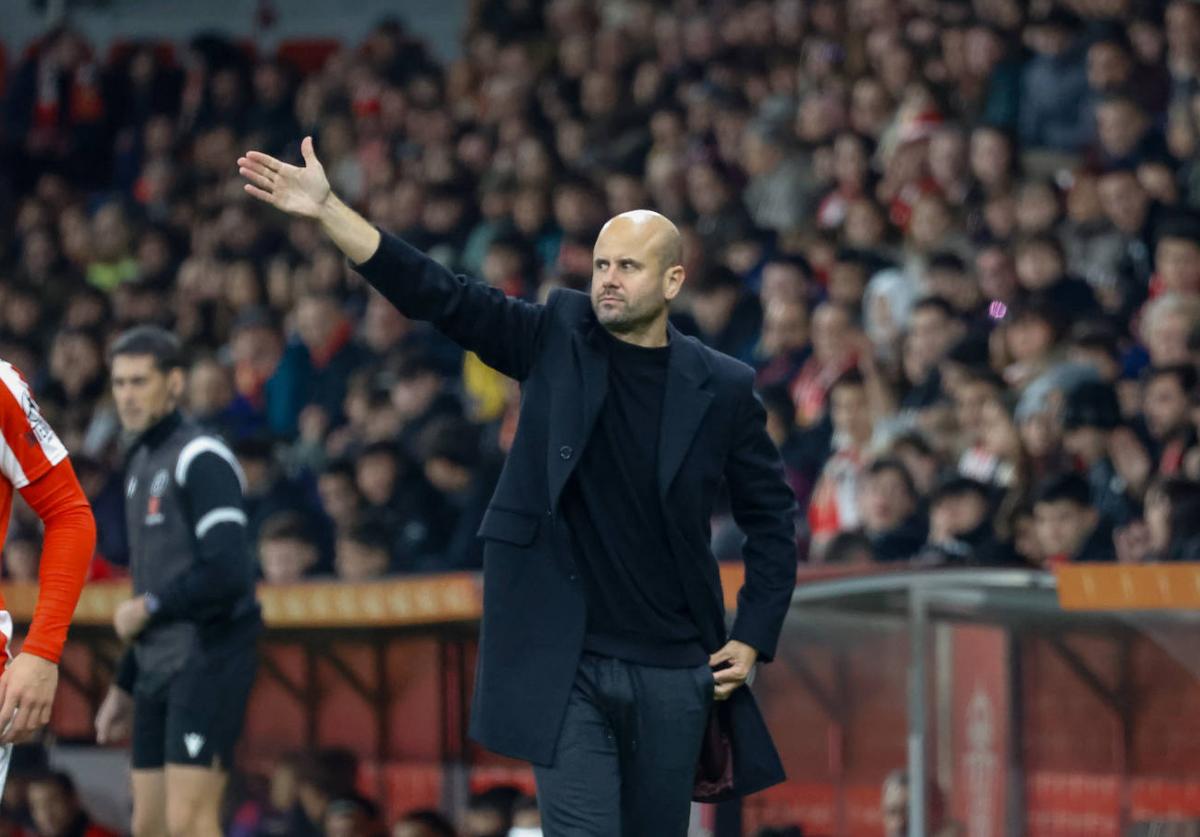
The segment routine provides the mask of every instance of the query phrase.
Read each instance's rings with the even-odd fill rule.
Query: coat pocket
[[[526,547],[533,543],[539,527],[541,516],[537,514],[509,510],[498,508],[489,508],[486,512],[477,533],[480,538],[502,541],[517,546]]]

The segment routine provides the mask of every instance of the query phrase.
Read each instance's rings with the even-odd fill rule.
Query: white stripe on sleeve
[[[236,458],[226,445],[217,438],[205,436],[200,436],[187,443],[180,452],[177,462],[175,473],[175,481],[180,487],[185,485],[188,470],[193,460],[202,453],[209,452],[215,453],[223,459],[233,468],[240,486],[245,491],[245,478],[242,470]]]
[[[197,539],[202,539],[209,530],[222,523],[236,523],[243,526],[247,524],[247,517],[243,511],[234,507],[221,507],[212,510],[205,514],[198,522],[195,529],[195,535]]]

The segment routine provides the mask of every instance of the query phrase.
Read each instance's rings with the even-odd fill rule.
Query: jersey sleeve
[[[41,413],[27,383],[17,370],[8,363],[0,362],[0,460],[0,472],[18,491],[38,479],[67,457],[67,450]]]

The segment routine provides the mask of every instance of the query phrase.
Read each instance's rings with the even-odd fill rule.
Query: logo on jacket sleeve
[[[166,469],[160,469],[154,476],[151,482],[150,493],[147,503],[147,511],[144,524],[148,526],[158,525],[164,522],[165,518],[162,511],[162,498],[168,486],[170,477]]]

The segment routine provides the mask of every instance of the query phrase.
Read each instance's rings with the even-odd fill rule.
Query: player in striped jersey
[[[13,659],[10,648],[13,621],[0,598],[0,685],[0,789],[6,777],[12,744],[29,738],[49,721],[58,679],[58,665],[72,616],[87,574],[96,541],[95,525],[88,502],[70,464],[66,448],[42,416],[25,380],[10,363],[0,362],[0,544],[6,539],[15,493],[19,493],[45,524],[39,571],[40,588],[32,622],[19,654]]]

